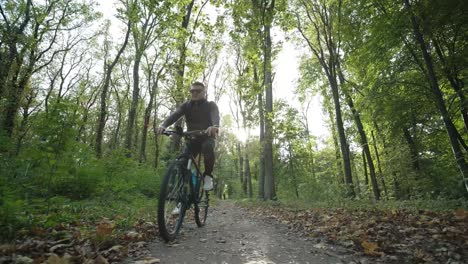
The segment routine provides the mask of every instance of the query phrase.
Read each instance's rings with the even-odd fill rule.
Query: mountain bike
[[[204,179],[199,167],[201,155],[200,153],[197,163],[195,157],[186,149],[178,155],[168,168],[162,180],[158,206],[158,223],[160,235],[167,242],[174,240],[178,235],[187,212],[193,204],[195,221],[198,227],[204,227],[208,213],[209,201],[209,193],[203,189]],[[175,131],[167,130],[162,134],[169,136],[174,134],[183,137],[187,142],[198,136],[206,135],[206,131],[197,131],[183,132],[181,128]]]

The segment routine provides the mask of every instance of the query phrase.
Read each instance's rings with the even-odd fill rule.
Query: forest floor
[[[347,263],[467,263],[468,255],[468,212],[462,208],[451,212],[412,211],[406,209],[390,210],[364,209],[297,209],[276,203],[236,203],[232,201],[216,201],[211,209],[205,227],[197,228],[192,217],[187,216],[180,237],[175,243],[165,244],[157,235],[157,227],[153,222],[142,219],[132,225],[132,230],[121,230],[115,225],[116,219],[104,219],[96,223],[73,223],[46,230],[38,229],[24,233],[13,242],[0,244],[0,263],[55,263],[59,264],[72,263],[136,263],[140,264],[163,263]]]

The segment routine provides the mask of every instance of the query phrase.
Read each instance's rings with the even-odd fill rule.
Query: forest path
[[[210,209],[206,225],[199,229],[190,216],[185,219],[180,237],[174,244],[166,244],[161,239],[149,244],[151,255],[159,259],[161,263],[210,263],[227,263],[231,264],[244,263],[282,263],[353,263],[352,256],[346,256],[343,249],[322,243],[316,243],[321,239],[302,237],[289,230],[287,226],[279,223],[275,220],[256,216],[245,209],[237,206],[232,201],[220,201],[216,206]]]

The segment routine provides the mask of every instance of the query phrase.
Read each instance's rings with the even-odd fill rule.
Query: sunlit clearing
[[[241,128],[237,129],[237,128],[233,130],[234,133],[237,139],[243,143],[245,143],[246,142],[248,137],[248,133],[247,133],[246,129]]]

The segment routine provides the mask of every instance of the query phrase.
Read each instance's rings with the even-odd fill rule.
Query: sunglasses
[[[190,93],[193,94],[198,94],[202,92],[202,90],[190,90]]]

